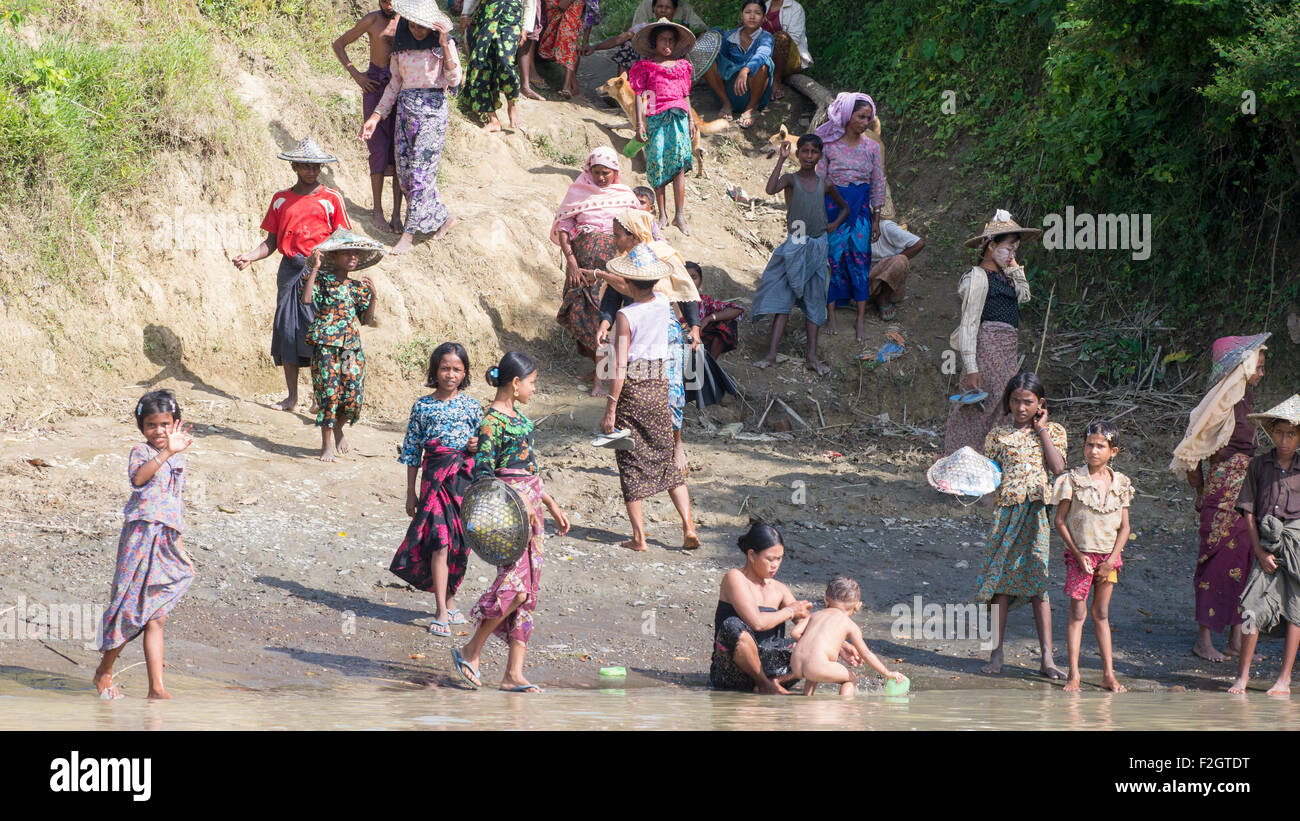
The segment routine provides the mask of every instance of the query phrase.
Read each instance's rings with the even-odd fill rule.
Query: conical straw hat
[[[338,162],[337,158],[324,152],[316,142],[309,137],[301,140],[294,149],[277,154],[279,159],[295,162],[321,164]]]
[[[1249,414],[1247,418],[1267,431],[1273,420],[1282,420],[1300,427],[1300,395],[1293,395],[1283,402],[1264,412]]]
[[[343,250],[355,250],[360,252],[361,258],[354,270],[359,270],[370,267],[379,262],[387,251],[386,247],[380,242],[340,227],[328,238],[316,246],[316,250],[323,254]]]
[[[1212,347],[1213,365],[1208,381],[1208,386],[1213,387],[1244,360],[1251,351],[1263,347],[1263,343],[1272,335],[1267,332],[1258,335],[1224,337],[1215,341]]]
[[[934,488],[942,492],[960,496],[981,496],[996,490],[1001,480],[1001,471],[997,464],[983,456],[968,445],[948,456],[937,460],[927,472],[927,481]]]
[[[678,34],[675,48],[668,59],[680,59],[686,57],[696,44],[696,37],[687,27],[663,17],[647,25],[637,33],[631,44],[634,51],[645,57],[651,57],[654,53],[654,44],[651,39],[661,28],[666,27],[674,29]]]
[[[451,20],[438,6],[435,0],[394,0],[393,9],[400,17],[426,28],[450,31],[451,27]]]
[[[967,240],[964,245],[969,248],[978,248],[993,237],[1005,234],[1018,234],[1023,241],[1036,237],[1042,233],[1041,229],[1025,228],[1016,223],[1009,212],[999,208],[980,234]]]

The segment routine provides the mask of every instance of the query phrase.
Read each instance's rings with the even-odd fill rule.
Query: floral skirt
[[[516,100],[520,96],[521,84],[515,64],[516,53],[519,46],[523,21],[522,2],[490,2],[480,4],[468,34],[469,43],[468,60],[464,83],[464,93],[470,109],[480,115],[494,113],[502,95],[509,101]]]
[[[673,418],[673,428],[678,431],[682,429],[686,399],[684,380],[684,368],[686,352],[686,336],[682,326],[675,316],[670,316],[668,335],[668,348],[669,354],[665,369],[669,390],[669,404]]]
[[[578,60],[578,45],[583,25],[582,17],[585,4],[582,0],[575,0],[565,9],[561,9],[557,0],[542,0],[547,16],[546,25],[538,42],[538,55],[543,59],[558,62],[567,69],[577,68]]]
[[[1251,459],[1245,454],[1237,454],[1211,467],[1206,478],[1202,508],[1200,512],[1199,549],[1194,579],[1196,622],[1218,633],[1227,627],[1242,624],[1238,605],[1254,560],[1247,520],[1234,508]]]
[[[616,450],[616,461],[625,502],[639,501],[683,484],[684,480],[674,461],[675,447],[667,378],[635,379],[628,378],[624,382],[615,411],[616,428],[631,430],[632,450]]]
[[[473,607],[470,615],[479,622],[506,616],[492,633],[505,640],[527,643],[531,635],[533,619],[539,597],[545,510],[542,500],[544,488],[541,478],[523,470],[501,469],[496,472],[496,476],[511,485],[531,507],[535,515],[532,521],[532,536],[524,553],[514,564],[498,568],[498,575],[492,584]],[[527,598],[523,604],[507,613],[518,593],[524,593]]]
[[[181,546],[181,534],[170,527],[154,521],[134,520],[125,523],[120,536],[110,604],[103,617],[101,650],[109,650],[122,646],[137,636],[151,620],[166,616],[174,607],[193,581],[195,573],[185,558]]]
[[[357,421],[363,401],[365,356],[360,349],[354,351],[327,345],[316,346],[311,365],[313,390],[318,407],[316,425],[323,427],[333,427],[339,423],[353,424]]]
[[[589,285],[581,285],[571,288],[566,286],[562,296],[561,306],[556,317],[557,322],[567,330],[574,339],[581,353],[586,356],[592,355],[596,348],[596,336],[600,321],[599,307],[601,284],[600,280]],[[603,270],[607,262],[618,253],[613,235],[595,232],[578,233],[570,242],[578,267],[587,270]]]
[[[849,215],[833,234],[828,234],[829,246],[829,277],[827,302],[843,305],[868,301],[871,295],[870,279],[872,258],[870,243],[872,228],[872,214],[870,206],[870,185],[865,183],[836,186],[848,206]],[[828,223],[838,218],[839,208],[829,196],[825,199]]]
[[[648,142],[645,147],[647,167],[646,173],[650,187],[657,189],[671,182],[677,174],[691,170],[693,166],[693,154],[690,135],[689,114],[680,108],[673,108],[647,118],[646,123]]]
[[[390,571],[419,590],[432,591],[434,582],[430,563],[436,553],[446,550],[447,575],[446,596],[453,597],[461,584],[466,569],[469,550],[460,518],[460,503],[471,482],[470,473],[474,463],[463,451],[444,447],[435,439],[427,443],[421,474],[421,488],[417,510],[390,566]]]
[[[1043,501],[1025,501],[1013,506],[998,506],[977,582],[976,603],[990,603],[995,595],[1003,594],[1011,596],[1009,608],[1018,607],[1036,595],[1048,600],[1047,590],[1050,538],[1050,527],[1047,509]]]
[[[439,195],[437,177],[445,143],[449,109],[445,92],[440,88],[403,89],[397,100],[397,122],[396,169],[403,190],[408,198],[404,231],[414,234],[428,234],[436,231],[449,219],[449,212]]]

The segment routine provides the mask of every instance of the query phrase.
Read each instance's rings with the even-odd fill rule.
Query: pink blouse
[[[883,158],[879,144],[874,139],[863,135],[857,147],[850,146],[841,139],[824,145],[823,156],[816,168],[817,174],[825,176],[833,185],[842,186],[864,183],[870,184],[870,204],[872,208],[883,207],[885,200],[885,183],[883,169]]]
[[[690,113],[689,100],[693,75],[693,67],[689,60],[679,58],[672,67],[649,60],[640,60],[631,67],[628,77],[632,89],[638,94],[649,91],[651,95],[647,116],[654,116],[672,108],[678,108]]]
[[[462,68],[454,41],[445,38],[443,47],[395,52],[390,59],[391,80],[375,109],[382,119],[389,115],[400,92],[405,89],[436,88],[444,89],[458,85],[462,77]],[[443,48],[450,49],[450,58],[445,66],[443,60]]]

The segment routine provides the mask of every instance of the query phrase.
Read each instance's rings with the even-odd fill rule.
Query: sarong
[[[494,113],[503,94],[508,102],[516,100],[520,94],[521,84],[515,63],[521,35],[523,18],[523,3],[519,0],[482,0],[469,29],[469,57],[464,82],[465,96],[472,111],[482,115]]]
[[[122,646],[137,636],[151,620],[166,616],[174,607],[190,585],[195,575],[183,556],[180,545],[181,533],[156,521],[134,520],[125,522],[120,536],[110,604],[104,614],[100,650],[109,650]]]
[[[557,322],[567,330],[574,339],[581,353],[588,356],[596,350],[596,335],[600,322],[599,308],[601,280],[591,284],[564,288],[561,305],[556,317]],[[594,232],[579,233],[571,239],[571,246],[579,268],[586,270],[603,270],[606,263],[618,253],[613,235]]]
[[[567,69],[576,68],[578,61],[578,44],[583,26],[583,12],[586,4],[581,0],[575,0],[565,9],[559,9],[558,0],[543,0],[547,18],[545,28],[538,42],[538,55],[543,59],[558,62]]]
[[[669,388],[669,405],[672,412],[673,429],[678,431],[682,430],[684,409],[686,400],[684,380],[684,371],[687,336],[682,326],[675,316],[670,313],[670,321],[668,333],[668,358],[665,369]]]
[[[869,292],[872,299],[879,298],[882,302],[897,303],[906,298],[906,285],[910,262],[904,254],[898,254],[872,263],[869,279]]]
[[[846,306],[853,302],[861,302],[870,300],[871,247],[872,215],[870,204],[870,186],[866,182],[836,187],[849,206],[849,216],[834,233],[829,235],[829,269],[828,302]],[[827,222],[833,221],[838,217],[839,209],[832,199],[826,196]]]
[[[1268,575],[1257,562],[1247,579],[1240,603],[1240,616],[1244,632],[1255,632],[1276,637],[1285,636],[1286,624],[1300,625],[1300,520],[1283,521],[1272,515],[1267,515],[1259,522],[1259,537],[1261,549],[1275,557],[1278,567],[1274,573]]]
[[[453,597],[461,584],[466,569],[469,550],[460,518],[460,505],[464,494],[471,483],[471,470],[475,462],[462,451],[441,446],[436,438],[426,443],[421,471],[421,488],[417,511],[390,565],[390,571],[417,589],[433,592],[433,578],[431,563],[436,553],[446,549],[447,578],[446,597]]]
[[[738,347],[738,319],[732,319],[713,323],[701,329],[701,339],[703,347],[710,348],[713,340],[719,340],[722,344],[721,355],[734,350]]]
[[[629,377],[624,382],[616,408],[615,425],[618,429],[630,429],[633,449],[616,451],[616,460],[624,502],[642,500],[685,483],[674,461],[675,450],[668,383],[665,378],[634,379]],[[633,368],[645,363],[632,363]]]
[[[323,427],[333,427],[343,423],[352,424],[357,421],[363,401],[365,356],[361,349],[351,350],[322,344],[316,348],[312,360],[312,382],[314,394],[318,407],[315,425]]]
[[[780,77],[784,77],[798,73],[802,70],[802,60],[798,50],[790,36],[784,31],[773,32],[774,43],[773,52],[773,62]]]
[[[796,304],[809,320],[819,327],[827,322],[828,242],[826,235],[811,238],[791,236],[774,250],[757,286],[750,314],[752,322],[757,322],[761,316],[772,314],[789,314]]]
[[[778,679],[790,673],[789,665],[795,641],[785,636],[783,630],[775,632],[760,642],[754,631],[737,616],[731,616],[716,628],[709,678],[711,689],[718,690],[752,692],[757,683],[735,664],[733,654],[740,635],[745,632],[755,638],[760,664],[765,675]]]
[[[1048,602],[1047,588],[1050,538],[1050,526],[1046,507],[1042,501],[1034,500],[1011,506],[998,506],[977,580],[976,603],[990,603],[996,594],[1010,595],[1009,610],[1028,602],[1032,596],[1040,596]]]
[[[371,176],[390,172],[395,165],[394,142],[396,112],[395,110],[379,121],[371,138],[367,143],[369,155],[369,168]],[[371,63],[365,75],[377,83],[375,90],[371,92],[363,92],[363,121],[369,118],[378,104],[391,78],[391,73],[388,68]]]
[[[648,142],[645,147],[647,167],[646,173],[650,187],[657,189],[671,182],[679,172],[689,172],[693,167],[693,156],[688,113],[680,108],[672,108],[646,119]]]
[[[499,568],[497,578],[473,607],[470,616],[479,622],[502,617],[519,593],[526,593],[527,601],[509,613],[492,633],[507,641],[527,642],[531,635],[534,614],[539,596],[545,507],[542,503],[544,488],[541,478],[523,470],[502,468],[496,472],[496,477],[510,484],[531,507],[534,514],[532,536],[524,553],[513,565]]]
[[[301,296],[302,281],[307,267],[307,256],[297,255],[293,257],[282,256],[277,275],[277,307],[274,315],[271,348],[272,359],[276,366],[291,365],[306,367],[311,361],[313,349],[306,341],[306,335],[315,317],[314,306],[302,303]]]
[[[407,197],[407,207],[404,231],[413,234],[428,234],[437,231],[448,219],[449,213],[438,192],[437,175],[445,143],[448,118],[448,107],[445,91],[433,88],[404,89],[397,97],[397,122],[396,168],[402,188]]]
[[[1017,341],[1017,330],[1008,324],[997,322],[982,322],[977,337],[977,364],[981,378],[982,390],[989,394],[983,406],[954,404],[947,421],[943,454],[950,455],[964,446],[969,446],[982,454],[986,437],[993,427],[1006,417],[1002,404],[1002,396],[1006,385],[1015,374],[1018,366]]]
[[[1248,454],[1238,453],[1223,461],[1209,467],[1205,482],[1202,508],[1200,512],[1199,551],[1194,577],[1196,623],[1220,634],[1226,627],[1242,624],[1238,608],[1254,558],[1247,522],[1235,507],[1251,458]]]

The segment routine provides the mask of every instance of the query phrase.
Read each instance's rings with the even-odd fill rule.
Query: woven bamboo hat
[[[465,492],[460,505],[462,523],[468,544],[480,558],[497,567],[511,565],[521,557],[527,548],[532,532],[528,505],[516,490],[503,480],[493,477],[486,477],[473,483]]]
[[[717,29],[709,29],[698,36],[694,46],[687,56],[693,67],[693,82],[698,82],[704,75],[716,59],[722,48],[722,35]]]
[[[998,465],[967,445],[954,453],[935,462],[927,472],[927,482],[934,488],[944,493],[962,496],[982,496],[997,489],[1001,480],[1001,471]]]
[[[1237,336],[1223,337],[1215,341],[1212,346],[1213,365],[1208,381],[1209,387],[1213,387],[1244,360],[1255,349],[1265,350],[1264,342],[1272,335],[1268,332],[1250,336]]]
[[[1042,233],[1041,229],[1025,228],[1016,223],[1008,211],[1001,209],[997,209],[992,219],[986,223],[984,230],[978,235],[967,240],[963,245],[968,248],[978,248],[993,237],[1005,234],[1019,234],[1022,241],[1034,238]]]
[[[659,18],[659,20],[648,24],[637,33],[632,41],[632,48],[639,54],[646,57],[654,56],[654,38],[659,30],[665,27],[671,28],[677,32],[677,42],[674,50],[668,59],[679,59],[687,57],[696,44],[696,37],[687,27],[664,18]]]
[[[671,275],[671,270],[667,263],[663,263],[647,243],[640,243],[626,254],[615,257],[607,262],[606,269],[611,273],[619,275],[630,281],[643,282],[656,282]]]
[[[440,29],[444,31],[450,31],[452,25],[450,19],[438,6],[435,0],[394,0],[393,7],[397,14],[408,21],[430,29]]]
[[[277,155],[279,159],[294,162],[317,164],[321,164],[338,162],[337,158],[324,152],[316,142],[308,137],[301,140],[293,150],[282,152]]]
[[[315,247],[322,254],[338,251],[351,250],[359,251],[361,257],[354,271],[370,267],[379,262],[388,250],[382,243],[340,227],[328,238]]]
[[[1267,431],[1273,421],[1280,420],[1288,422],[1293,425],[1300,426],[1300,395],[1293,395],[1284,401],[1265,412],[1248,414],[1248,418]]]

